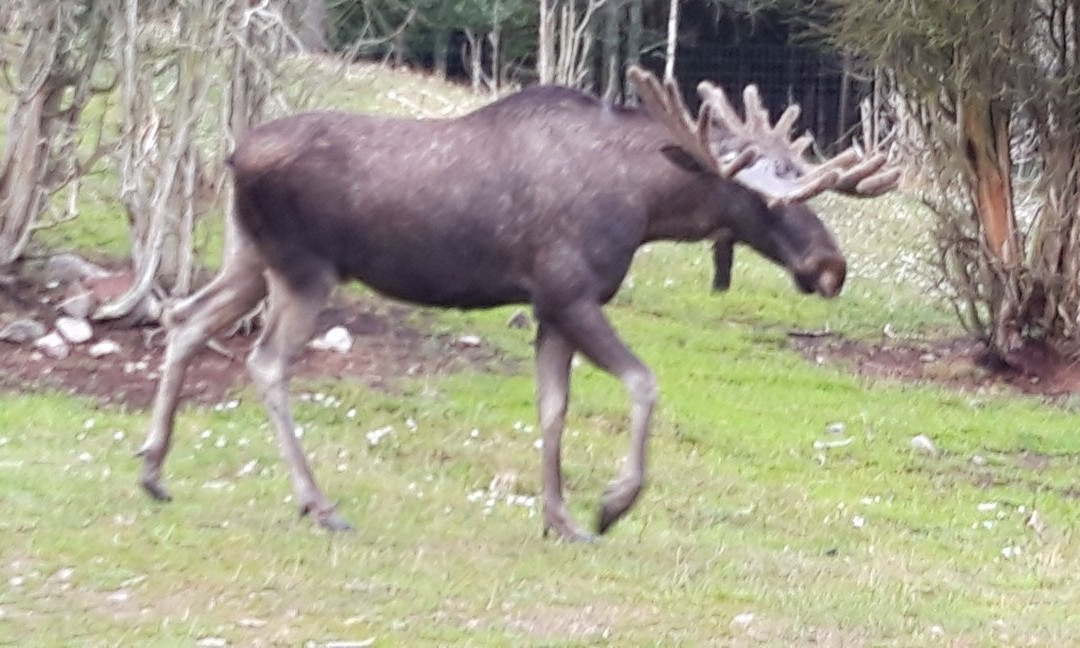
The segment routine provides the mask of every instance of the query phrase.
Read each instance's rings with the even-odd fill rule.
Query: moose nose
[[[816,279],[814,288],[819,295],[826,298],[835,298],[841,291],[846,275],[846,263],[841,257],[829,257],[819,260],[815,269]]]

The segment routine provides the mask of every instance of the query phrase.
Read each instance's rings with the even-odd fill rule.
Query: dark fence
[[[676,75],[688,100],[697,105],[696,85],[705,78],[720,85],[741,110],[742,90],[747,84],[756,84],[773,119],[777,118],[790,103],[798,103],[803,110],[795,132],[810,131],[816,136],[816,144],[828,150],[847,145],[860,126],[859,102],[871,91],[872,85],[867,79],[853,72],[839,57],[806,47],[772,44],[743,44],[731,46],[713,42],[702,42],[693,47],[680,51],[676,61]]]

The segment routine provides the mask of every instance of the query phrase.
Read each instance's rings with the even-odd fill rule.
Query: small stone
[[[21,319],[10,322],[0,330],[0,340],[17,344],[21,344],[32,340],[36,340],[45,335],[47,330],[45,326],[36,320],[30,319]]]
[[[74,254],[66,253],[52,256],[48,259],[45,269],[45,281],[66,283],[80,280],[89,277],[99,277],[108,274],[107,270]]]
[[[342,326],[335,326],[327,331],[324,335],[313,340],[309,346],[317,350],[328,350],[343,354],[348,353],[351,349],[353,342],[353,338],[347,329]]]
[[[105,339],[92,345],[88,350],[89,355],[94,358],[98,358],[117,353],[121,350],[121,346],[113,340]]]
[[[746,612],[735,615],[730,624],[733,629],[746,629],[755,619],[755,615],[749,612]]]
[[[480,346],[483,340],[478,336],[469,334],[467,335],[463,335],[458,338],[458,344],[464,347],[476,348]]]
[[[384,427],[369,431],[365,436],[370,446],[374,447],[374,446],[378,445],[382,438],[393,432],[393,426],[386,426]]]
[[[928,436],[920,434],[911,439],[910,444],[913,450],[918,453],[934,457],[940,456],[940,452],[936,445]]]
[[[82,320],[88,318],[93,311],[96,305],[92,293],[78,284],[72,284],[68,291],[68,295],[58,306],[59,310],[70,317]]]
[[[987,465],[987,459],[983,456],[978,454],[971,457],[971,462],[973,465],[982,467]]]
[[[67,357],[70,352],[70,348],[67,343],[61,335],[54,331],[36,340],[34,346],[40,350],[46,355],[55,359],[62,359]]]
[[[71,317],[62,316],[56,320],[55,325],[58,332],[69,342],[73,344],[81,344],[90,340],[93,336],[93,330],[90,324],[84,319],[78,319]]]
[[[1025,520],[1025,525],[1033,530],[1040,537],[1044,534],[1047,529],[1047,524],[1039,513],[1034,508]]]
[[[56,581],[61,582],[69,582],[74,574],[75,569],[70,567],[62,568],[55,573],[53,577]]]

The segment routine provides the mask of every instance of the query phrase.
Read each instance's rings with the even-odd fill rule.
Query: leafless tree
[[[587,87],[589,80],[589,61],[595,40],[592,25],[598,10],[605,6],[607,0],[539,0],[539,21],[537,71],[541,83],[555,83],[575,87]]]
[[[270,0],[193,0],[182,5],[166,1],[118,0],[123,12],[117,21],[114,57],[122,71],[120,102],[122,119],[117,161],[121,199],[129,220],[135,281],[128,292],[100,308],[94,316],[101,319],[154,315],[155,289],[170,295],[186,295],[193,287],[193,234],[196,220],[219,201],[224,185],[224,162],[234,143],[251,122],[274,112],[273,100],[285,54],[302,47],[283,19],[283,3]],[[278,113],[286,107],[278,101]]]
[[[673,80],[677,46],[679,22],[679,0],[669,0],[669,6],[667,30],[667,41],[665,53],[665,63],[664,76],[665,80]]]
[[[107,47],[109,3],[72,0],[7,0],[0,7],[0,74],[13,99],[7,119],[7,135],[0,157],[0,268],[6,268],[21,257],[35,228],[49,225],[38,218],[50,207],[50,197],[77,179],[92,166],[106,148],[90,140],[80,147],[80,137],[95,131],[79,127],[83,110],[103,80],[92,75]]]

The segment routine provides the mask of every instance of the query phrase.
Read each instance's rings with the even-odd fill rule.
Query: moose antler
[[[735,152],[722,162],[712,151],[712,105],[703,104],[696,119],[692,117],[684,102],[676,84],[671,80],[661,83],[653,74],[638,66],[632,66],[628,72],[628,78],[636,87],[646,108],[650,114],[666,126],[680,148],[704,168],[724,177],[732,177],[752,162],[759,155],[752,144],[747,144],[741,151]]]
[[[814,138],[808,133],[793,139],[791,131],[802,110],[797,104],[790,105],[774,124],[770,124],[768,113],[755,86],[747,86],[744,91],[745,118],[741,117],[722,90],[712,83],[703,82],[697,87],[704,103],[695,119],[688,110],[675,83],[671,80],[661,83],[653,74],[638,66],[632,66],[627,77],[635,85],[648,112],[666,126],[679,148],[705,169],[734,180],[763,194],[771,206],[804,201],[829,190],[861,197],[880,195],[895,188],[900,176],[900,169],[883,169],[887,159],[881,152],[867,157],[853,147],[821,163],[811,163],[803,157]]]
[[[770,125],[768,113],[755,86],[747,86],[743,92],[745,119],[741,119],[722,89],[709,82],[703,82],[697,87],[703,102],[725,131],[719,142],[720,157],[741,155],[748,145],[760,148],[761,156],[738,174],[737,180],[769,196],[772,205],[806,200],[828,190],[860,197],[878,196],[895,188],[902,172],[898,169],[883,169],[887,159],[883,152],[866,156],[853,147],[821,163],[815,164],[805,160],[804,153],[814,139],[808,133],[792,140],[791,131],[801,112],[798,104],[789,106],[774,125]]]

